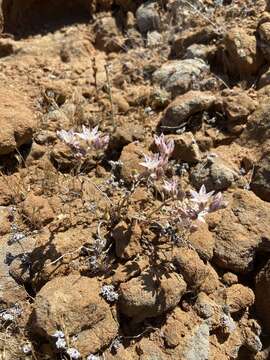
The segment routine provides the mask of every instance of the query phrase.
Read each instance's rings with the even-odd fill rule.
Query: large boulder
[[[78,276],[74,275],[56,278],[47,283],[40,291],[37,295],[34,308],[31,319],[31,331],[37,335],[44,336],[52,340],[52,335],[58,330],[65,330],[65,334],[70,340],[69,346],[78,349],[82,356],[86,356],[91,353],[95,353],[107,346],[117,336],[118,324],[113,316],[112,309],[100,295],[100,286],[97,279]],[[72,344],[72,341],[76,341],[76,345]],[[77,340],[72,340],[74,335]]]
[[[12,88],[8,88],[3,85],[0,89],[0,155],[5,155],[14,151],[24,144],[31,143],[34,128],[36,123],[34,115],[30,105],[29,100]]]

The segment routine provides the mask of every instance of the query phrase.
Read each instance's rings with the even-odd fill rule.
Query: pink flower
[[[218,210],[226,207],[227,205],[228,204],[224,201],[223,196],[221,192],[218,192],[214,197],[209,207],[209,212],[214,212]]]
[[[101,133],[98,130],[98,126],[97,126],[91,130],[92,129],[85,127],[83,124],[82,128],[82,132],[80,133],[76,133],[77,136],[83,140],[86,141],[89,146],[93,146],[96,150],[101,150],[106,148],[109,142],[109,135],[107,135],[103,137],[101,137]]]
[[[168,163],[168,159],[164,157],[159,154],[154,154],[150,156],[144,154],[144,162],[138,163],[147,169],[151,176],[158,178],[164,175],[164,173],[166,169]]]
[[[199,192],[191,190],[190,192],[192,197],[191,201],[196,203],[199,204],[206,204],[209,200],[213,194],[215,192],[213,191],[212,191],[208,193],[206,191],[205,185],[202,185],[199,191]]]
[[[158,137],[157,135],[154,135],[154,141],[161,155],[167,156],[169,158],[171,155],[174,149],[174,140],[165,138],[164,134],[162,134]]]
[[[164,180],[164,182],[163,189],[169,194],[173,197],[177,197],[178,193],[178,181],[175,179],[171,180],[173,181],[168,181]]]

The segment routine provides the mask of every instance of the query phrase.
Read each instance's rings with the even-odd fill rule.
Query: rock
[[[270,314],[268,308],[269,310],[270,302],[270,261],[268,261],[266,265],[262,268],[258,274],[257,273],[255,284],[255,301],[256,311],[264,326],[267,331],[270,332]]]
[[[227,60],[226,63],[227,69],[230,74],[238,76],[241,78],[250,77],[257,74],[258,71],[263,62],[262,56],[257,50],[257,46],[256,39],[254,35],[249,35],[244,28],[238,27],[229,30],[225,37],[225,44]]]
[[[8,154],[14,151],[24,144],[31,143],[33,132],[35,125],[35,118],[28,100],[14,89],[3,86],[0,89],[0,125],[1,129],[0,136],[0,155]]]
[[[184,359],[189,360],[208,360],[209,358],[209,350],[210,346],[209,341],[209,327],[206,323],[200,325],[196,328],[194,329],[194,333],[185,349],[184,355]]]
[[[163,37],[161,33],[157,31],[147,32],[147,47],[152,48],[154,48],[161,45],[163,41]]]
[[[270,85],[270,68],[268,68],[260,77],[258,81],[257,88],[260,89],[261,89],[269,85]]]
[[[116,106],[117,109],[119,113],[124,113],[124,114],[128,112],[130,107],[125,97],[120,94],[115,94],[112,96],[112,100],[115,107]]]
[[[205,73],[209,70],[209,66],[201,59],[187,59],[183,60],[173,60],[169,61],[164,64],[158,69],[153,73],[153,82],[157,84],[172,94],[173,97],[183,94],[192,88],[192,87],[196,82],[196,87],[200,83],[200,79],[204,73]]]
[[[201,319],[196,314],[191,311],[187,313],[179,308],[175,308],[168,317],[165,324],[162,329],[162,331],[165,343],[169,350],[173,359],[188,359],[190,360],[209,359],[209,328],[207,323],[203,323]]]
[[[107,52],[119,52],[122,48],[124,40],[119,29],[115,18],[107,15],[97,19],[94,25],[95,41],[95,45],[99,50]]]
[[[253,174],[250,186],[252,191],[263,200],[270,202],[270,152],[265,152],[257,164],[254,168]]]
[[[235,274],[230,272],[226,272],[223,276],[222,279],[225,284],[229,286],[234,285],[232,284],[237,284],[238,282],[238,276]]]
[[[124,180],[126,182],[130,182],[134,181],[135,176],[140,174],[145,171],[145,169],[142,165],[138,164],[143,161],[143,157],[142,153],[147,154],[147,150],[146,152],[138,143],[133,142],[124,147],[123,149],[119,160],[122,162],[121,172],[121,176]]]
[[[166,136],[166,139],[170,139],[174,140],[175,147],[173,152],[171,158],[177,160],[177,161],[181,161],[189,163],[196,163],[200,161],[201,159],[201,153],[197,143],[192,133],[190,132],[186,132],[186,133],[179,135],[170,135]]]
[[[67,275],[73,273],[78,274],[82,265],[80,257],[80,250],[83,245],[88,244],[88,246],[93,246],[94,242],[93,235],[91,229],[84,228],[80,226],[76,226],[65,231],[61,231],[56,234],[52,238],[49,230],[45,229],[41,232],[39,234],[36,240],[36,244],[35,249],[31,252],[30,257],[32,273],[31,284],[33,288],[40,289],[45,283],[58,276]],[[64,213],[63,221],[66,221]]]
[[[227,127],[228,131],[234,133],[236,127],[240,124],[245,124],[247,121],[249,115],[256,109],[257,104],[249,95],[244,92],[236,89],[234,90],[227,90],[223,92],[223,101],[222,108],[227,118],[228,122]]]
[[[234,284],[225,290],[226,304],[228,307],[230,312],[233,313],[243,310],[253,305],[255,301],[255,296],[252,290],[249,288],[240,284]]]
[[[166,108],[169,105],[170,101],[170,94],[164,89],[160,89],[159,87],[155,87],[151,93],[149,101],[150,101],[150,105],[153,110],[157,110]]]
[[[144,338],[137,344],[136,349],[138,355],[139,353],[140,359],[145,360],[155,359],[156,360],[166,360],[168,359],[167,355],[163,352],[162,351],[156,342],[146,338]]]
[[[191,233],[188,239],[191,244],[196,250],[202,259],[209,261],[212,259],[213,255],[213,251],[215,243],[212,233],[208,230],[208,225],[203,223],[200,223],[197,230],[195,232]]]
[[[227,189],[228,187],[232,186],[239,177],[236,171],[232,169],[230,164],[229,164],[224,160],[218,156],[211,156],[213,157],[208,157],[206,161],[202,164],[200,163],[192,170],[191,175],[191,181],[194,186],[198,189],[204,184],[208,191],[214,190],[218,191]]]
[[[241,137],[241,144],[246,146],[253,147],[255,142],[257,147],[259,143],[262,144],[268,141],[270,137],[270,107],[268,95],[259,105],[255,111],[251,114],[248,120],[246,128]]]
[[[194,44],[186,48],[185,59],[201,59],[204,61],[210,63],[213,58],[215,54],[216,50],[216,46],[214,45]]]
[[[214,257],[214,262],[222,268],[238,273],[247,273],[253,269],[255,257],[257,252],[268,252],[270,249],[270,222],[269,215],[270,205],[260,199],[251,192],[237,189],[228,200],[228,206],[220,214],[216,213],[211,220],[210,228],[213,230],[215,240]]]
[[[145,134],[144,132],[144,128],[138,125],[138,127],[135,123],[132,129],[128,123],[124,123],[119,126],[118,126],[113,134],[111,134],[110,139],[109,146],[109,150],[113,150],[120,151],[124,148],[123,147],[131,143],[139,140],[143,140]]]
[[[172,42],[171,49],[171,56],[175,58],[180,58],[188,54],[188,50],[187,49],[192,46],[193,52],[196,47],[202,49],[201,45],[203,44],[207,47],[209,46],[209,50],[212,51],[212,45],[209,45],[213,40],[219,37],[218,30],[209,24],[208,26],[198,26],[197,28],[187,29],[175,34],[172,39],[171,44]],[[177,19],[177,24],[179,21],[179,16]]]
[[[62,330],[69,339],[69,347],[73,346],[77,348],[84,358],[91,353],[95,353],[109,345],[112,340],[116,337],[118,330],[118,325],[114,317],[110,307],[100,295],[100,286],[97,279],[72,275],[56,278],[47,283],[38,293],[35,300],[35,305],[30,322],[32,332],[36,335],[44,336],[52,340],[51,336],[58,330]],[[76,335],[76,340],[71,339]]]
[[[54,213],[47,199],[40,196],[36,196],[32,193],[29,193],[23,203],[23,213],[27,221],[28,222],[33,226],[38,228],[42,226],[46,225],[51,222],[54,218]]]
[[[267,22],[263,22],[259,25],[258,30],[259,41],[258,44],[261,51],[265,59],[269,62],[270,62],[270,53],[269,49],[270,35],[270,23],[269,21]]]
[[[166,108],[165,113],[161,121],[161,125],[165,127],[177,127],[184,126],[186,122],[190,120],[189,118],[193,115],[203,111],[207,110],[214,105],[216,98],[211,92],[190,91],[185,94],[179,96]]]
[[[141,227],[136,223],[128,225],[122,220],[113,230],[112,235],[115,241],[115,250],[117,256],[123,259],[129,259],[141,253],[142,249],[140,244],[140,240],[142,235]]]
[[[7,39],[3,38],[4,39],[0,39],[0,58],[3,57],[5,57],[13,54],[18,53],[19,49],[20,49],[15,41],[11,39]],[[0,20],[0,31],[1,29],[1,19]],[[1,14],[0,16],[1,17]]]
[[[161,269],[154,269],[149,271],[145,271],[138,277],[132,279],[127,282],[120,285],[120,311],[127,316],[132,318],[136,322],[140,322],[149,317],[156,317],[169,310],[174,308],[179,302],[186,289],[186,284],[180,275],[173,273],[168,274]]]
[[[161,21],[160,16],[158,10],[158,3],[155,1],[151,0],[144,3],[137,9],[136,14],[136,20],[139,30],[142,34],[146,34],[148,31],[159,30],[160,30],[161,26]]]
[[[220,285],[217,274],[213,268],[209,265],[205,265],[203,261],[200,258],[196,251],[189,248],[175,248],[173,252],[173,257],[175,265],[179,273],[183,276],[185,281],[190,288],[197,291],[204,291],[209,294],[215,291]]]

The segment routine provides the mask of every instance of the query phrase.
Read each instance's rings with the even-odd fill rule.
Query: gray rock
[[[262,157],[256,166],[255,166],[251,183],[251,188],[257,196],[259,196],[262,200],[269,201],[270,201],[270,152],[266,152]]]
[[[238,178],[239,177],[236,171],[229,166],[224,160],[218,157],[209,156],[205,162],[199,164],[192,170],[191,177],[191,181],[194,186],[198,189],[204,184],[208,191],[213,190],[219,191],[224,190],[228,188],[233,185]]]
[[[136,13],[136,17],[137,25],[141,33],[144,34],[148,32],[148,31],[159,30],[161,26],[160,15],[159,17],[158,9],[158,5],[156,1],[150,0],[143,4],[137,9]]]
[[[188,344],[186,349],[184,358],[187,360],[205,360],[209,359],[209,328],[207,324],[203,323],[203,324],[199,325],[195,331],[194,335],[193,335]]]
[[[201,59],[185,59],[183,60],[173,60],[169,61],[162,65],[160,69],[156,70],[153,74],[153,82],[163,87],[172,94],[173,97],[180,95],[186,92],[192,88],[192,86],[200,87],[200,78],[202,74],[208,72],[209,66]]]
[[[190,117],[195,114],[202,112],[210,108],[215,103],[216,97],[210,92],[190,91],[185,94],[178,96],[166,109],[163,117],[161,120],[161,125],[165,127],[179,127],[182,125],[184,126],[187,121],[190,121]]]

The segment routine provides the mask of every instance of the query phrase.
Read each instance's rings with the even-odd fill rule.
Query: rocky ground
[[[164,0],[157,1],[124,0],[0,0],[0,243],[0,360],[32,359],[201,360],[254,359],[270,359],[270,69],[270,2],[263,0]],[[179,206],[196,195],[203,184],[208,192],[222,193],[227,205],[194,215],[192,225],[185,223]],[[175,144],[163,173],[145,175],[144,154],[152,158],[159,148],[153,137],[165,134],[166,144]],[[101,134],[90,147],[82,144],[89,128],[98,126]],[[168,198],[163,185],[173,180],[179,193]]]

